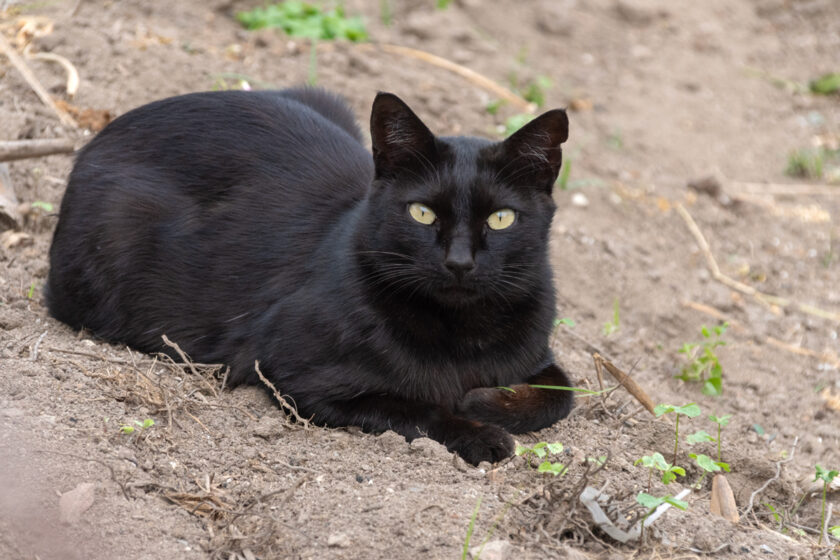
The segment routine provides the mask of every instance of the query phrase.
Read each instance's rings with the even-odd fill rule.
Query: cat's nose
[[[468,240],[460,239],[455,239],[450,246],[445,259],[445,266],[460,279],[467,273],[473,270],[475,266],[475,262],[472,253],[472,249]]]

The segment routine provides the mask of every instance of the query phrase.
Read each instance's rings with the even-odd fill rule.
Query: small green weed
[[[688,503],[678,499],[669,494],[661,497],[656,497],[644,492],[640,492],[636,497],[637,502],[648,510],[641,520],[641,533],[640,540],[644,543],[645,522],[654,512],[660,505],[667,503],[681,510],[686,510],[688,507]]]
[[[294,0],[276,3],[237,13],[236,18],[246,29],[253,30],[268,28],[280,28],[290,36],[327,40],[344,39],[355,42],[364,41],[369,37],[363,21],[360,17],[347,17],[341,4],[330,10],[324,10],[312,4]]]
[[[27,299],[33,299],[35,293],[36,285],[35,281],[31,282],[31,283],[27,292]]]
[[[392,24],[393,16],[393,12],[391,4],[391,0],[380,0],[380,19],[383,25],[389,28]]]
[[[613,305],[613,315],[612,320],[605,323],[603,327],[603,332],[605,336],[609,336],[619,330],[620,326],[619,303],[619,299],[615,298]]]
[[[721,436],[722,428],[728,425],[731,415],[724,415],[720,417],[713,415],[709,415],[708,419],[717,424],[717,436],[716,440],[717,446],[717,460],[721,462]]]
[[[703,387],[702,391],[704,395],[717,396],[722,394],[722,367],[714,349],[727,344],[721,338],[728,327],[728,322],[710,329],[705,326],[700,327],[703,340],[699,343],[685,343],[678,353],[684,354],[688,363],[682,368],[681,373],[677,378],[687,382],[703,382]]]
[[[825,469],[818,464],[815,467],[816,474],[815,475],[814,481],[821,480],[823,481],[823,485],[821,511],[820,536],[818,544],[822,545],[822,529],[825,525],[826,501],[827,488],[840,473],[836,470],[829,470]]]
[[[672,464],[676,464],[676,460],[678,455],[679,431],[679,426],[680,416],[684,415],[690,418],[693,418],[700,415],[701,411],[700,407],[695,403],[689,403],[682,406],[677,406],[666,404],[659,404],[654,409],[655,416],[658,417],[671,413],[675,413],[676,418],[675,423],[675,441],[674,456]]]
[[[649,456],[644,456],[635,461],[634,465],[640,464],[649,470],[648,491],[651,487],[653,470],[659,470],[661,473],[661,480],[663,484],[667,485],[676,480],[677,475],[681,476],[685,476],[685,470],[681,467],[667,463],[664,457],[661,453],[656,452]]]
[[[559,329],[560,325],[566,325],[567,327],[572,328],[575,326],[575,322],[570,318],[555,318],[553,323],[553,327],[551,339],[550,346],[553,346]]]
[[[532,114],[520,113],[519,114],[515,114],[507,118],[505,122],[503,131],[504,137],[508,137],[520,129],[535,118]]]
[[[812,93],[824,95],[836,94],[840,93],[840,73],[835,72],[825,74],[809,82],[809,88]]]
[[[485,107],[486,112],[491,115],[496,115],[501,107],[505,104],[505,100],[495,100],[487,103]]]
[[[53,212],[54,208],[53,204],[40,200],[36,200],[31,203],[31,208],[39,209],[43,211],[48,213]]]
[[[785,173],[791,177],[795,177],[813,179],[819,179],[823,177],[826,154],[825,149],[820,148],[816,149],[799,149],[794,151],[789,154]]]
[[[572,166],[572,162],[571,158],[566,158],[563,162],[562,168],[557,180],[556,180],[555,184],[559,189],[564,191],[569,189],[569,179]]]
[[[516,455],[525,457],[530,467],[533,467],[532,458],[545,459],[537,466],[537,472],[544,473],[548,473],[556,476],[564,474],[567,470],[566,466],[558,462],[553,462],[546,458],[550,455],[556,455],[563,452],[563,445],[559,443],[538,442],[532,447],[517,445],[514,451]]]
[[[444,10],[448,8],[451,3],[451,0],[436,0],[436,8],[440,10]]]
[[[137,420],[134,421],[134,426],[128,424],[120,426],[119,431],[126,435],[130,435],[135,433],[138,429],[142,433],[152,427],[155,423],[153,419],[146,419],[141,422]]]
[[[479,497],[477,501],[476,506],[470,519],[464,543],[462,549],[462,554],[461,559],[466,560],[468,556],[469,546],[475,527],[475,523],[478,515],[481,503],[481,497]]]
[[[546,76],[540,75],[534,80],[525,84],[524,87],[518,88],[521,92],[523,98],[539,107],[543,107],[545,103],[545,97],[548,90],[550,90],[553,85],[552,80]]]

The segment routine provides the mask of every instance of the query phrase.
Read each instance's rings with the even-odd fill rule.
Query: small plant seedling
[[[619,299],[615,298],[613,305],[613,315],[612,320],[605,323],[603,328],[603,332],[605,336],[609,336],[615,332],[619,330],[620,326],[619,303]]]
[[[809,88],[812,93],[826,95],[836,94],[840,93],[840,73],[835,72],[822,75],[809,83]]]
[[[686,437],[686,442],[691,445],[704,442],[713,442],[717,439],[703,430],[700,430],[696,432],[687,436]]]
[[[823,485],[821,511],[820,538],[818,544],[822,545],[822,529],[825,525],[826,501],[827,488],[840,473],[836,470],[829,470],[825,469],[818,464],[815,467],[816,474],[815,475],[814,481],[821,480],[823,481]]]
[[[565,325],[570,328],[575,327],[575,321],[569,318],[555,318],[553,322],[553,329],[552,334],[551,341],[550,345],[553,346],[556,339],[557,333],[559,329],[560,325]]]
[[[522,97],[526,100],[538,106],[536,107],[542,107],[545,103],[545,93],[553,86],[551,79],[546,76],[540,75],[534,80],[524,85],[524,88],[519,88],[522,92]]]
[[[678,353],[684,354],[688,362],[682,369],[677,378],[687,382],[703,382],[703,394],[713,396],[722,395],[722,367],[714,349],[727,343],[720,339],[728,327],[728,322],[710,329],[704,326],[700,330],[704,340],[699,343],[685,343]]]
[[[505,137],[509,137],[524,126],[526,124],[533,120],[534,116],[530,114],[522,113],[515,114],[507,118],[504,125],[503,133]]]
[[[824,168],[826,153],[824,149],[818,148],[816,149],[802,149],[793,151],[789,154],[785,173],[792,177],[819,179],[823,177]]]
[[[514,453],[518,456],[524,456],[528,462],[529,466],[533,468],[532,461],[533,457],[540,459],[544,459],[537,468],[537,472],[554,474],[552,475],[556,476],[564,474],[568,470],[566,466],[558,462],[553,462],[546,458],[549,455],[556,455],[562,453],[563,449],[563,444],[556,442],[554,443],[540,442],[531,447],[517,445]]]
[[[839,540],[840,540],[840,525],[836,526],[833,526],[829,528],[829,534],[830,534],[835,538]]]
[[[707,474],[722,471],[730,472],[730,468],[728,464],[723,462],[715,461],[707,455],[690,453],[689,455],[702,470],[703,472],[699,480],[694,484],[695,488],[701,488],[704,480]]]
[[[489,101],[485,107],[486,112],[491,115],[496,115],[501,107],[506,101],[500,99],[499,100]]]
[[[27,294],[27,299],[33,299],[35,293],[36,283],[33,281],[28,289]]]
[[[469,546],[475,527],[475,522],[477,518],[479,511],[481,503],[481,497],[479,497],[477,501],[476,506],[471,516],[462,550],[462,554],[461,559],[466,560],[468,554]]]
[[[138,429],[142,432],[152,427],[155,423],[153,419],[146,419],[141,422],[137,420],[133,421],[135,426],[129,425],[124,425],[120,426],[120,432],[126,435],[130,435],[134,433]]]
[[[640,539],[644,543],[645,522],[655,511],[661,505],[667,503],[681,510],[686,510],[688,507],[688,503],[678,499],[669,494],[661,497],[656,497],[641,491],[636,497],[636,500],[639,504],[648,509],[647,513],[641,518],[641,532]]]
[[[41,200],[37,200],[32,202],[30,206],[35,209],[39,209],[45,212],[53,212],[54,208],[53,204]]]
[[[690,418],[698,417],[701,412],[700,407],[695,403],[689,403],[682,406],[677,406],[666,404],[657,405],[654,409],[655,416],[658,417],[671,413],[675,413],[676,417],[675,424],[675,441],[674,456],[672,464],[676,464],[678,452],[679,434],[679,423],[680,415],[684,415]]]
[[[658,470],[662,473],[661,478],[662,483],[667,485],[676,480],[677,475],[681,476],[685,476],[685,470],[681,467],[674,465],[668,464],[661,453],[656,452],[649,456],[644,456],[634,462],[634,466],[640,464],[649,470],[648,491],[651,487],[651,480],[654,469]]]
[[[448,8],[451,3],[451,0],[436,0],[436,5],[437,9],[444,10]]]
[[[720,463],[721,459],[721,434],[722,428],[728,425],[731,415],[725,415],[718,417],[715,415],[709,415],[709,420],[717,424],[717,459]]]
[[[561,171],[555,183],[556,186],[561,190],[568,190],[569,186],[569,180],[572,164],[571,158],[566,158],[562,166]]]
[[[344,39],[355,42],[363,41],[369,38],[364,23],[360,17],[346,17],[341,4],[331,10],[323,10],[315,5],[295,0],[288,0],[283,2],[268,5],[237,13],[236,18],[246,29],[253,30],[268,28],[280,28],[290,36],[294,36],[325,40]]]

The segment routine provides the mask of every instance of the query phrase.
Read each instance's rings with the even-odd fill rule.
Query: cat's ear
[[[529,185],[548,190],[550,192],[557,177],[562,163],[562,155],[561,144],[568,139],[568,118],[564,109],[555,109],[542,114],[525,125],[502,143],[501,155],[498,162],[500,177],[507,182],[518,185]]]
[[[394,94],[379,92],[373,103],[371,118],[371,128],[372,148],[377,178],[397,175],[407,170],[418,171],[436,160],[435,136],[406,104]]]

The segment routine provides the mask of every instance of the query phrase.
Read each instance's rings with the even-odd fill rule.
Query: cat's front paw
[[[551,425],[567,414],[571,400],[570,393],[566,392],[534,389],[526,384],[518,384],[509,389],[482,387],[469,390],[455,408],[458,415],[473,421],[500,426],[509,432],[515,434],[539,430]]]
[[[511,456],[514,450],[514,439],[504,430],[496,426],[488,425],[479,425],[461,434],[454,439],[446,442],[446,446],[449,450],[457,453],[466,462],[476,466],[482,461],[494,463]]]

